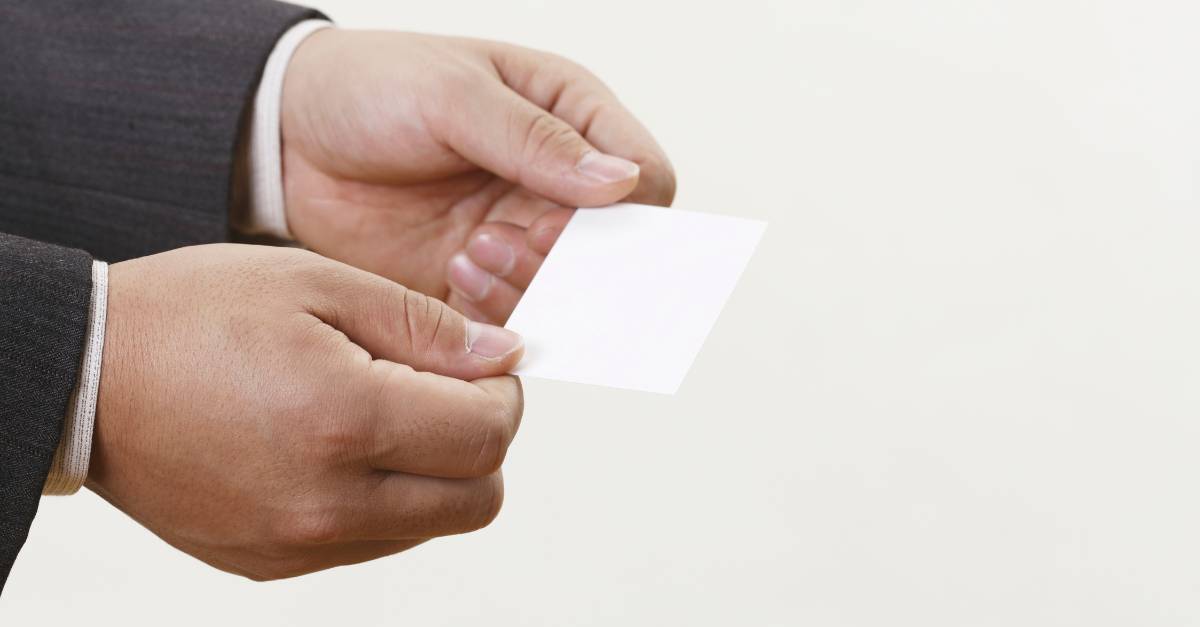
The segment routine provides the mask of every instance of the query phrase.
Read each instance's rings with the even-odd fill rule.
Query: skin
[[[281,121],[285,198],[290,229],[300,242],[317,252],[384,276],[443,300],[476,320],[504,323],[572,213],[571,207],[601,206],[624,200],[669,206],[675,194],[675,178],[669,160],[650,134],[600,80],[579,65],[550,54],[495,42],[404,33],[328,30],[313,34],[299,47],[288,68],[283,93]]]
[[[432,537],[467,532],[487,525],[497,514],[504,494],[500,466],[519,423],[523,400],[518,379],[504,374],[519,361],[523,345],[514,333],[472,322],[440,302],[382,278],[306,251],[242,245],[214,245],[182,249],[111,266],[109,316],[88,486],[172,545],[218,568],[257,580],[287,577],[400,552]]]
[[[675,176],[661,147],[601,82],[583,68],[553,55],[492,42],[398,33],[328,30],[309,36],[289,63],[280,115],[288,227],[307,250],[230,245],[194,247],[116,264],[110,270],[109,313],[88,486],[166,541],[215,567],[257,580],[288,577],[401,552],[429,538],[479,529],[496,516],[504,495],[500,467],[522,415],[521,387],[509,373],[524,350],[515,334],[476,321],[504,322],[576,207],[604,206],[621,200],[668,205],[674,196]]]

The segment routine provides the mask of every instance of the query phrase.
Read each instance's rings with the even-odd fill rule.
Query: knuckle
[[[496,519],[502,509],[504,494],[502,475],[497,472],[481,479],[476,490],[476,500],[469,525],[468,530],[472,531],[484,528]]]
[[[509,427],[498,419],[486,418],[474,438],[472,456],[472,460],[469,466],[470,474],[477,477],[490,475],[500,468],[506,455],[509,439]]]
[[[327,416],[319,416],[308,429],[306,446],[310,455],[319,460],[337,463],[345,462],[361,456],[364,438],[359,429],[346,418]]]
[[[307,547],[328,544],[338,541],[343,535],[344,526],[335,511],[328,508],[311,506],[301,508],[289,516],[282,523],[277,526],[277,533],[279,541],[286,546]]]
[[[530,161],[539,159],[575,145],[578,141],[578,137],[574,129],[548,112],[539,112],[530,119],[525,134],[524,154]]]
[[[388,289],[378,293],[377,305],[380,312],[398,312],[398,317],[406,322],[416,314],[415,310],[417,305],[421,304],[421,294],[402,286],[397,286],[393,289]]]
[[[510,387],[503,394],[497,393],[489,397],[486,411],[489,421],[503,428],[506,436],[511,437],[511,428],[513,424],[520,415],[522,401],[516,377],[510,377],[506,383]]]
[[[405,397],[412,388],[408,378],[415,372],[411,366],[383,360],[373,360],[368,367],[376,372],[369,379],[374,382],[360,395],[364,399],[362,407],[356,410],[363,420],[360,437],[355,440],[355,446],[362,448],[360,458],[375,467],[378,462],[374,459],[381,453],[379,440],[381,425],[391,424],[406,404]]]
[[[418,331],[426,331],[429,323],[436,312],[436,302],[430,297],[414,290],[404,289],[402,306],[406,318],[417,327]]]
[[[355,403],[362,403],[361,396],[335,391],[314,389],[323,386],[318,380],[311,385],[296,387],[304,389],[289,390],[279,394],[275,404],[274,423],[295,453],[307,463],[326,467],[353,461],[362,457],[369,435],[366,431],[363,410]]]
[[[459,64],[446,69],[439,73],[436,79],[442,91],[448,102],[461,101],[460,99],[467,97],[478,88],[480,81],[480,73],[468,65],[464,64]]]
[[[334,295],[343,288],[345,267],[309,250],[293,249],[282,262],[274,266],[280,274],[280,284],[286,285],[290,288],[300,288],[300,292],[309,300],[322,296]]]
[[[663,206],[670,206],[675,199],[677,188],[676,175],[672,165],[663,158],[654,158],[643,167],[645,179],[653,182],[651,197],[647,200],[653,204]]]
[[[273,265],[287,272],[297,273],[304,278],[323,278],[329,273],[332,266],[327,260],[311,250],[296,248],[287,250],[281,257],[280,263]]]
[[[521,407],[522,403],[519,393],[510,397],[509,395],[493,397],[487,410],[488,421],[506,443],[512,439],[514,435],[515,426],[521,414]],[[519,389],[514,386],[514,390]]]
[[[512,389],[511,400],[507,407],[510,424],[513,424],[513,436],[515,436],[516,427],[519,426],[523,414],[525,401],[523,387],[520,378],[514,376],[509,378],[512,384]]]
[[[393,302],[389,310],[401,312],[397,324],[403,324],[405,328],[399,329],[403,336],[408,338],[412,351],[429,351],[434,347],[444,329],[442,328],[446,314],[445,305],[429,296],[411,289],[392,290],[391,298]]]
[[[514,376],[509,376],[501,379],[504,388],[493,396],[490,405],[492,416],[508,429],[507,435],[510,440],[515,436],[515,432],[523,413],[524,405],[524,396],[523,389],[520,379]]]

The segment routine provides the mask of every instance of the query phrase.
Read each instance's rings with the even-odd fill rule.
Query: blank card
[[[672,394],[678,389],[765,230],[765,222],[629,203],[603,208],[578,210],[569,222],[506,325],[526,339],[526,355],[514,373],[527,376]]]

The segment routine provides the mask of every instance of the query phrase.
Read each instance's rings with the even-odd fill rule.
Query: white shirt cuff
[[[87,334],[78,381],[69,403],[59,444],[55,452],[50,471],[43,488],[43,495],[73,495],[87,480],[98,394],[106,324],[108,281],[108,265],[101,261],[93,261],[91,305],[88,320]]]
[[[326,20],[306,20],[289,29],[279,40],[267,60],[255,98],[249,125],[249,197],[246,211],[234,215],[233,228],[244,234],[268,235],[283,239],[293,239],[287,225],[283,185],[280,127],[280,115],[283,85],[288,64],[296,49],[311,33],[333,26]]]

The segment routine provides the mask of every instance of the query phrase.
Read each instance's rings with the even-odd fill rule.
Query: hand
[[[187,248],[111,266],[109,316],[88,486],[172,545],[216,567],[258,580],[286,577],[401,552],[431,537],[470,531],[489,524],[502,501],[501,463],[523,411],[520,384],[514,376],[502,376],[521,358],[521,339],[509,331],[469,321],[442,303],[371,274],[300,250],[232,245]]]
[[[475,319],[504,323],[571,214],[569,207],[608,205],[621,199],[668,206],[674,197],[675,181],[670,162],[648,132],[598,79],[581,67],[554,55],[493,42],[412,34],[325,29],[309,37],[297,51],[287,70],[281,112],[285,197],[290,230],[307,247],[443,299]]]

